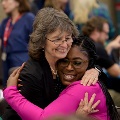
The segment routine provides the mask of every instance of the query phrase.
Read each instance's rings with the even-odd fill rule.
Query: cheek
[[[57,47],[53,44],[48,42],[45,44],[44,50],[45,49],[49,51],[53,50]]]
[[[8,11],[6,12],[12,12],[12,10],[14,10],[16,6],[15,6],[11,3],[8,5],[6,6],[8,6],[6,10]]]
[[[87,69],[88,68],[83,68],[85,67],[81,68],[80,70],[76,71],[77,75],[77,80],[82,78],[82,77],[85,73]]]
[[[69,51],[72,45],[72,43],[69,43],[68,45]]]
[[[17,8],[19,5],[19,4],[15,2],[11,2],[9,5],[11,6],[11,9]]]

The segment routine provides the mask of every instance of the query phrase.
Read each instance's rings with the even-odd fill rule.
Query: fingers
[[[23,68],[25,64],[25,62],[20,66],[22,67],[19,67],[18,73],[20,73]]]
[[[81,109],[84,105],[84,102],[82,98],[79,104],[79,106]]]
[[[98,79],[98,77],[95,77],[93,83],[91,84],[95,85],[97,83]]]
[[[85,87],[86,85],[89,86],[92,84],[95,84],[98,80],[99,72],[93,68],[91,69],[86,71],[83,77],[82,76],[81,85],[82,83]]]
[[[97,101],[97,102],[92,105],[93,110],[94,109],[100,104],[100,100]]]
[[[93,107],[92,105],[95,99],[96,95],[95,92],[90,99],[90,100],[88,104],[89,108],[90,107],[92,106]]]
[[[21,82],[23,80],[19,79],[18,78],[18,82]]]
[[[82,83],[85,87],[87,85],[88,81],[89,78],[90,80],[89,73],[88,72],[90,71],[86,71],[83,77],[82,76],[81,85]]]
[[[94,77],[94,76],[88,81],[87,86],[90,86],[92,83],[93,85],[98,81],[98,77]]]
[[[92,83],[94,85],[98,80],[98,76],[94,77],[94,75],[90,76],[92,75],[85,77],[85,75],[82,79],[81,84],[83,84],[85,86],[90,86]]]
[[[86,91],[84,99],[85,105],[88,105],[88,93]]]
[[[14,77],[18,78],[20,73],[23,68],[25,64],[24,62],[21,67],[19,67],[13,71],[13,73],[9,76]]]
[[[14,77],[17,73],[19,69],[20,68],[18,68],[14,70],[10,76],[10,77]]]
[[[22,87],[23,85],[22,84],[18,84],[18,87]]]
[[[86,114],[87,115],[87,114],[95,113],[99,111],[98,109],[95,109],[99,105],[100,101],[99,99],[97,102],[94,103],[95,97],[96,97],[96,94],[95,93],[91,96],[90,100],[88,100],[88,93],[86,91],[84,99],[81,99],[81,102],[79,103],[79,106],[76,112],[78,114],[82,113],[82,114]],[[94,104],[93,103],[94,103]]]
[[[97,109],[95,110],[93,110],[89,113],[95,113],[100,111]]]

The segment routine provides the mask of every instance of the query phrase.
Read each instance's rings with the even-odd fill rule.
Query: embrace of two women
[[[56,115],[69,115],[74,113],[79,114],[90,114],[88,115],[99,120],[119,120],[120,118],[118,114],[114,104],[106,88],[101,80],[98,81],[99,72],[94,67],[97,57],[95,48],[94,44],[91,39],[83,35],[79,35],[78,30],[70,19],[61,11],[56,10],[52,8],[42,8],[38,13],[35,18],[33,25],[33,31],[30,36],[29,49],[29,53],[30,59],[24,64],[23,68],[19,68],[12,73],[7,82],[7,87],[4,91],[4,97],[8,103],[12,108],[8,107],[2,117],[3,120],[42,120],[50,117]],[[20,84],[22,85],[19,87],[19,91],[17,85]],[[88,108],[86,111],[86,105]],[[18,84],[18,80],[18,79],[20,79]]]

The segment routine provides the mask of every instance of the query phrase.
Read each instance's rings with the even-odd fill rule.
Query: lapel
[[[45,88],[46,98],[47,96],[46,100],[47,98],[48,102],[52,102],[54,99],[55,92],[54,89],[54,83],[52,73],[48,62],[45,57],[45,55],[43,52],[40,59],[40,64],[43,71],[43,75]]]

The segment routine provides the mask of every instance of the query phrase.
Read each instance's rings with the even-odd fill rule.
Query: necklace
[[[57,75],[57,70],[55,70],[50,66],[51,69],[53,74],[56,75]]]

